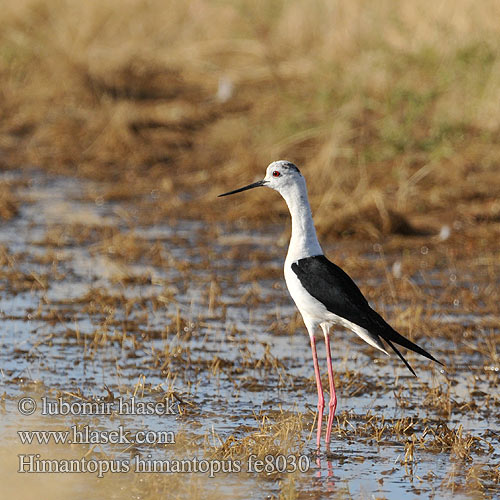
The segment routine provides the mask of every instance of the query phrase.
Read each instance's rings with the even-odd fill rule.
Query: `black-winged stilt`
[[[284,276],[290,294],[301,314],[310,337],[318,396],[318,414],[317,447],[320,447],[324,402],[324,398],[316,350],[315,333],[320,326],[324,336],[326,350],[330,396],[326,440],[327,448],[330,442],[331,431],[337,403],[331,357],[329,334],[331,326],[339,325],[351,330],[368,343],[388,355],[382,340],[396,353],[413,375],[417,375],[394,344],[402,346],[440,364],[431,354],[398,333],[371,307],[353,280],[340,268],[325,257],[317,238],[307,194],[306,183],[298,168],[292,163],[287,161],[276,161],[269,165],[264,179],[241,188],[219,195],[226,196],[257,187],[265,186],[278,191],[287,203],[292,219],[292,231],[290,243],[284,266]]]

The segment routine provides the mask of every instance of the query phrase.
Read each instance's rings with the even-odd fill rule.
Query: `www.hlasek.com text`
[[[22,444],[33,444],[46,445],[51,443],[59,445],[68,444],[79,444],[83,445],[102,444],[175,444],[175,434],[173,431],[159,430],[141,430],[133,432],[126,430],[120,424],[117,429],[111,430],[99,430],[90,428],[88,425],[82,426],[72,425],[69,430],[25,430],[17,431],[19,439]]]

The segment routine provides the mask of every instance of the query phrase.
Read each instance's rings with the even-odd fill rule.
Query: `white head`
[[[257,187],[265,186],[274,189],[283,195],[289,187],[299,184],[305,184],[304,179],[299,170],[293,163],[284,160],[280,160],[271,163],[267,168],[265,178],[252,184],[243,187],[220,195],[219,197],[233,194]]]

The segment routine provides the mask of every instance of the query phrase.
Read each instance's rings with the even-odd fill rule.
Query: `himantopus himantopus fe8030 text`
[[[439,363],[431,354],[398,333],[375,311],[371,307],[353,280],[339,267],[328,260],[324,255],[317,238],[307,194],[305,179],[295,165],[287,161],[276,161],[269,165],[264,179],[236,190],[219,195],[225,196],[261,186],[269,187],[279,192],[286,202],[292,217],[292,231],[290,243],[284,266],[284,276],[290,294],[301,314],[310,337],[318,396],[318,414],[317,447],[320,447],[321,433],[324,405],[324,398],[316,350],[315,332],[320,326],[323,332],[326,349],[330,396],[326,440],[327,448],[329,445],[332,425],[337,403],[331,358],[329,334],[331,326],[339,325],[353,331],[369,344],[387,354],[382,339],[394,351],[415,376],[414,371],[394,344],[397,344]]]

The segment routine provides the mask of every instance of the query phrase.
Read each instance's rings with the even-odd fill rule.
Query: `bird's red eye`
[[[274,176],[272,177],[279,177],[281,175],[279,171],[273,171],[272,175]]]

